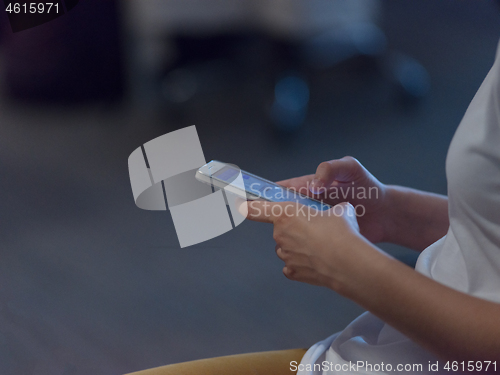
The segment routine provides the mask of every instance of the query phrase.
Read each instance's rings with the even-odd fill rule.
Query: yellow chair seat
[[[295,365],[298,365],[307,349],[291,349],[289,350],[271,351],[234,355],[204,359],[163,366],[132,373],[127,375],[289,375],[297,373],[290,369],[290,362],[296,361]]]

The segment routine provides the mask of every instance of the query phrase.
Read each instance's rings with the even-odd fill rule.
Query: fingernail
[[[247,217],[248,215],[248,202],[246,201],[242,202],[241,203],[238,207],[238,211],[242,216]]]
[[[316,194],[320,193],[322,188],[324,188],[324,184],[320,179],[316,178],[315,178],[311,181],[309,190],[313,193]]]

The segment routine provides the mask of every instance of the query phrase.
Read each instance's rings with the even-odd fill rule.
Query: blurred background
[[[313,173],[320,162],[348,155],[356,156],[380,181],[446,194],[445,159],[448,145],[465,110],[493,62],[500,33],[500,8],[491,0],[462,1],[442,0],[279,0],[269,1],[191,0],[85,0],[64,16],[29,30],[12,34],[5,12],[0,15],[0,289],[0,373],[5,374],[118,374],[176,362],[247,352],[307,347],[339,330],[362,312],[362,308],[326,289],[288,281],[282,274],[282,263],[275,255],[271,226],[247,221],[226,235],[180,250],[170,213],[143,211],[135,207],[128,177],[127,157],[135,148],[159,135],[195,124],[207,159],[224,160],[273,181]],[[400,247],[382,244],[384,249],[410,265],[415,263],[415,253]]]

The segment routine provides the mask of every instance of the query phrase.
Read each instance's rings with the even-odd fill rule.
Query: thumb
[[[311,182],[310,191],[313,193],[318,194],[325,191],[334,181],[347,182],[354,180],[359,171],[361,165],[358,160],[349,156],[347,156],[342,158],[321,163],[317,168],[315,176]]]
[[[334,215],[340,217],[344,218],[350,227],[357,232],[361,231],[360,230],[359,225],[357,219],[356,210],[353,205],[347,202],[343,202],[336,205],[332,208]]]

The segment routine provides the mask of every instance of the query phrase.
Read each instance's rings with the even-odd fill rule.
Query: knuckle
[[[339,217],[345,217],[348,212],[350,212],[351,207],[354,207],[348,202],[341,202],[334,206],[334,212],[337,214],[334,216]]]
[[[357,159],[351,156],[346,156],[341,160],[345,160],[345,161],[349,167],[350,168],[354,170],[356,170],[363,166],[362,165]]]
[[[301,215],[295,216],[288,215],[284,215],[284,216],[281,220],[280,225],[281,231],[284,233],[293,234],[292,231],[293,229],[296,225],[296,221],[299,220]],[[295,214],[296,213],[292,214],[295,215]]]
[[[289,253],[285,250],[282,249],[284,248],[280,248],[279,255],[280,259],[282,259],[284,261],[289,259]]]
[[[273,238],[276,243],[279,244],[282,242],[283,238],[283,234],[280,230],[275,227],[274,231],[273,232]]]
[[[284,259],[283,255],[281,251],[277,251],[276,254],[279,259],[283,261],[284,261]]]
[[[291,280],[295,279],[296,274],[296,270],[294,268],[288,267],[284,267],[283,272],[284,276]]]
[[[278,216],[277,217],[275,221],[275,225],[282,226],[287,224],[289,217],[287,216],[290,216],[286,214],[286,206],[282,206],[283,209],[280,211],[282,211],[280,215]]]
[[[322,174],[322,173],[326,173],[331,169],[331,165],[330,162],[326,161],[321,163],[320,163],[317,168],[317,173]]]
[[[346,160],[344,161],[354,164],[359,164],[359,161],[355,158],[349,155],[342,157],[342,160]]]

